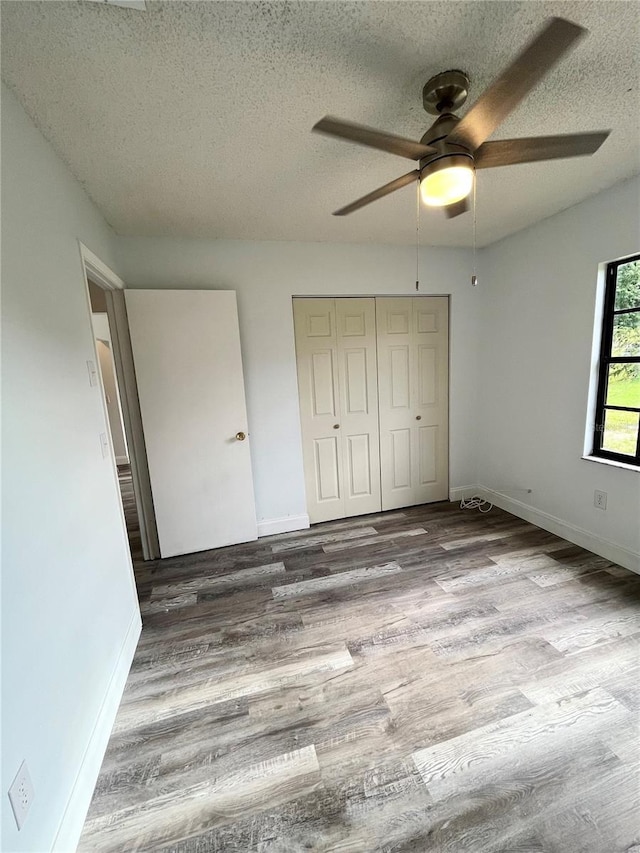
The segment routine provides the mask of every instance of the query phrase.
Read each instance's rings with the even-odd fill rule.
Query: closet
[[[293,298],[299,396],[308,512],[312,523],[429,502],[448,499],[448,297],[417,297],[323,298]]]

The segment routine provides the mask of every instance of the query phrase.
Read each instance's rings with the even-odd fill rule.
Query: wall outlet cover
[[[19,831],[24,824],[35,795],[33,786],[25,760],[23,761],[11,786],[8,793],[18,829]]]
[[[595,490],[594,493],[594,506],[599,509],[606,510],[607,502],[607,493],[603,491]]]

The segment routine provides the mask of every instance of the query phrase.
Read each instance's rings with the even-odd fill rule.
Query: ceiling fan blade
[[[571,47],[589,31],[563,18],[552,18],[548,23],[511,65],[507,67],[480,97],[447,138],[447,142],[463,145],[473,151],[482,144]]]
[[[340,138],[414,160],[418,160],[426,156],[436,153],[434,148],[415,141],[329,116],[326,116],[314,125],[313,130],[330,136]]]
[[[476,168],[488,168],[554,159],[590,155],[597,151],[609,135],[611,131],[600,131],[587,133],[503,140],[483,143],[475,152],[474,159]]]
[[[448,219],[449,218],[453,218],[465,213],[469,208],[468,201],[467,197],[459,201],[448,205],[443,208]]]
[[[380,187],[367,195],[344,207],[334,212],[333,215],[340,216],[346,215],[355,211],[419,179],[420,174],[420,170],[414,170]]]
[[[89,0],[89,2],[94,2],[138,10],[142,11],[146,11],[146,4],[145,0]]]

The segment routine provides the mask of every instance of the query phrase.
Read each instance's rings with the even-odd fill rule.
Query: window
[[[606,284],[593,451],[594,456],[626,463],[640,467],[640,255],[608,264],[606,275]]]

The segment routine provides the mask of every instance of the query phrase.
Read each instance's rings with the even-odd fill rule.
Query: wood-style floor
[[[139,573],[145,571],[142,565],[143,557],[140,528],[135,499],[130,465],[118,465],[118,477],[121,497],[125,518],[130,549],[133,561]]]
[[[484,515],[446,503],[321,525],[239,546],[138,566],[144,628],[80,844],[80,851],[142,851],[295,853],[299,851],[473,853],[640,853],[640,778],[638,774],[640,698],[640,577],[496,509]]]

